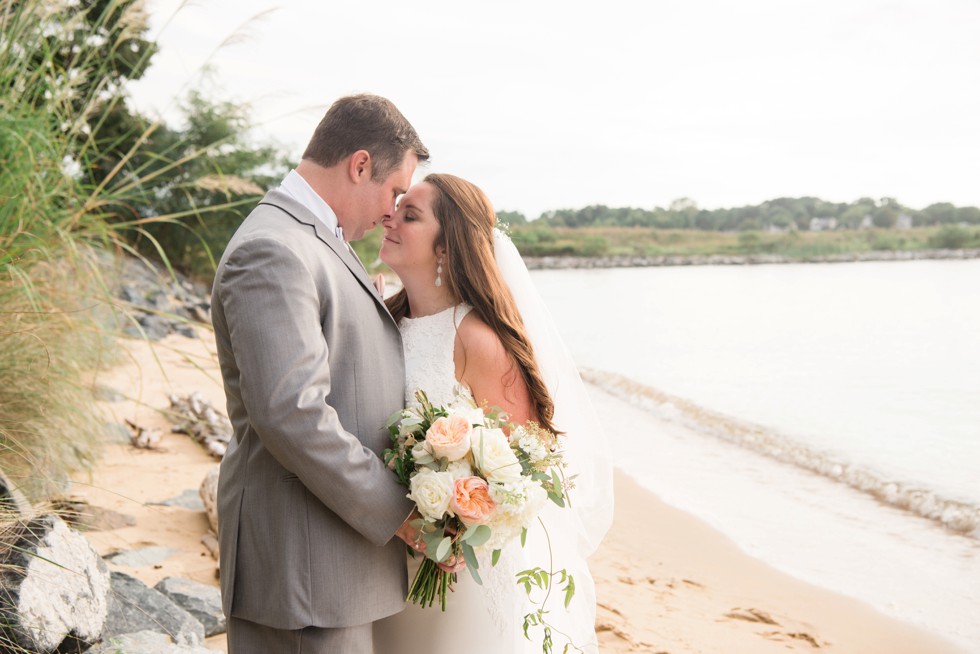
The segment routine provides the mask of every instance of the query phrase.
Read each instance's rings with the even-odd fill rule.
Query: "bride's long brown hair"
[[[494,257],[493,231],[496,221],[496,215],[491,203],[482,190],[466,180],[447,174],[428,174],[423,181],[430,184],[437,190],[432,209],[440,225],[440,230],[435,243],[444,247],[446,252],[442,276],[443,282],[454,299],[470,305],[479,317],[492,329],[515,362],[529,392],[537,421],[544,428],[556,432],[553,424],[554,404],[541,375],[525,327],[509,289],[501,276]],[[385,301],[396,321],[408,315],[410,309],[407,294],[403,289]]]

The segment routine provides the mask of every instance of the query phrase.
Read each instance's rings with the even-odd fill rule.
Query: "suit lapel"
[[[271,205],[283,211],[299,222],[312,227],[318,239],[326,245],[344,264],[362,286],[384,309],[388,313],[387,307],[377,289],[371,281],[362,263],[344,241],[329,232],[326,225],[301,204],[283,192],[274,189],[268,192],[259,204]]]

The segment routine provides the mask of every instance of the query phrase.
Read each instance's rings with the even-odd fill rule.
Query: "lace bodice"
[[[403,318],[399,323],[406,362],[406,406],[417,407],[416,390],[424,390],[432,404],[445,406],[457,402],[461,397],[472,400],[472,392],[455,379],[454,348],[458,326],[473,307],[461,304],[435,314],[418,318]],[[468,612],[471,626],[486,623],[484,628],[490,629],[494,636],[483,645],[495,654],[517,652],[510,647],[511,636],[520,633],[516,621],[520,598],[516,592],[515,576],[521,552],[518,544],[514,543],[504,550],[496,566],[491,565],[489,552],[480,555],[480,569],[484,584],[476,587],[468,572],[460,573],[460,584],[468,585],[467,594],[470,600],[463,600],[461,591],[454,594],[449,603],[455,611]],[[441,612],[426,608],[421,615],[427,619]],[[420,617],[413,611],[407,613],[417,621]],[[413,575],[418,562],[409,566]],[[476,602],[467,609],[467,603]],[[457,591],[465,590],[458,586]]]
[[[405,406],[414,407],[418,405],[415,395],[417,390],[423,389],[432,403],[436,405],[447,405],[453,402],[461,392],[468,398],[473,398],[468,389],[458,383],[455,377],[454,348],[457,329],[462,320],[473,309],[469,305],[461,304],[431,315],[417,318],[404,318],[398,323],[402,336],[406,367]]]

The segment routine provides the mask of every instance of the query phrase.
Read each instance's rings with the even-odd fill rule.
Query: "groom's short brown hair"
[[[386,179],[391,172],[400,166],[407,150],[414,151],[420,162],[429,159],[429,153],[413,127],[392,102],[383,97],[367,94],[360,94],[340,98],[329,109],[317,127],[302,157],[325,167],[333,166],[358,150],[365,150],[370,153],[372,160],[372,179],[379,181]]]

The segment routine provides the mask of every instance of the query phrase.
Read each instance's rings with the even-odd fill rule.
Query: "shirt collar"
[[[295,170],[291,170],[281,182],[280,189],[306,208],[334,234],[342,241],[344,240],[342,228],[339,224],[335,213],[321,196],[317,194],[305,179]]]

